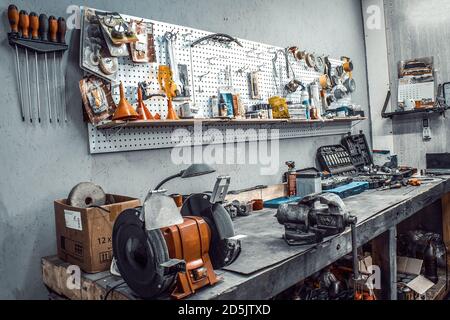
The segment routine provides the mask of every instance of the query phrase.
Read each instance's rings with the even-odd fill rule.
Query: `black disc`
[[[230,260],[230,250],[232,250],[223,239],[234,236],[234,227],[230,217],[226,210],[216,210],[213,214],[214,207],[221,204],[216,204],[214,205],[210,203],[210,195],[206,194],[193,194],[185,201],[180,212],[184,216],[195,216],[202,217],[210,227],[211,233],[211,240],[209,252],[212,264],[214,269],[220,269],[227,265],[231,264],[234,260]]]
[[[148,231],[145,228],[144,222],[140,219],[140,210],[134,209],[127,209],[121,213],[115,222],[113,229],[112,246],[113,244],[113,254],[116,259],[118,268],[122,276],[130,288],[140,297],[146,299],[150,299],[159,296],[173,284],[175,279],[175,275],[165,276],[161,264],[169,260],[168,249],[160,229]]]

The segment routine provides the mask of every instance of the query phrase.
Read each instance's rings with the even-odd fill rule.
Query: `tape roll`
[[[343,63],[343,67],[344,71],[348,72],[352,72],[353,70],[353,63],[350,61],[346,61]]]
[[[329,87],[330,83],[330,81],[327,74],[324,74],[319,77],[319,82],[320,86],[324,89],[327,89]]]

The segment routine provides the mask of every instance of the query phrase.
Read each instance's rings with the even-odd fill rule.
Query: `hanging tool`
[[[166,53],[166,61],[167,65],[171,68],[172,72],[172,76],[173,80],[177,86],[176,95],[176,96],[180,96],[183,91],[184,91],[183,86],[181,82],[178,68],[178,64],[176,58],[174,50],[173,43],[176,39],[176,34],[175,34],[171,32],[167,32],[164,34],[164,38]]]
[[[35,61],[35,81],[37,100],[37,112],[38,120],[39,124],[41,122],[40,111],[40,100],[39,79],[38,57],[37,51],[34,51]],[[39,28],[39,19],[36,13],[35,12],[31,12],[29,16],[31,32],[31,38],[34,40],[38,40],[39,38],[38,32]]]
[[[53,55],[53,66],[52,70],[53,76],[53,84],[55,88],[53,91],[53,95],[55,107],[55,113],[57,122],[61,121],[60,120],[60,113],[58,109],[60,109],[59,104],[57,92],[58,90],[58,84],[56,70],[57,65],[56,62],[56,53],[54,50]],[[57,42],[58,27],[58,23],[56,18],[54,16],[50,16],[48,22],[49,20],[49,40],[52,42]]]
[[[61,85],[60,92],[61,96],[60,97],[62,105],[62,117],[66,123],[67,121],[67,109],[66,105],[65,84],[65,77],[64,72],[62,67],[62,63],[64,52],[61,52],[61,56],[59,60],[59,66],[61,78]],[[66,22],[64,18],[60,17],[59,17],[57,21],[58,23],[58,42],[62,44],[66,44],[65,36],[66,34]]]
[[[22,38],[27,39],[29,38],[29,31],[30,23],[28,14],[25,10],[21,10],[19,14],[19,25],[21,30]],[[26,62],[25,66],[26,70],[27,78],[28,105],[30,122],[33,122],[33,117],[31,109],[31,90],[29,70],[28,55],[28,51],[25,47],[25,58]]]
[[[44,57],[45,79],[46,85],[47,99],[47,112],[49,117],[49,121],[51,124],[52,120],[52,110],[50,98],[50,90],[49,79],[48,62],[47,53],[44,53]],[[48,41],[48,28],[49,30],[47,16],[44,14],[40,14],[39,19],[39,36],[40,40],[44,41]]]
[[[19,92],[22,121],[25,121],[24,106],[22,90],[22,85],[20,65],[18,47],[19,46],[15,45],[15,55],[16,69],[18,85]],[[8,18],[12,33],[17,34],[19,33],[19,28],[18,30],[19,22],[19,13],[17,7],[14,5],[10,5],[8,8]]]

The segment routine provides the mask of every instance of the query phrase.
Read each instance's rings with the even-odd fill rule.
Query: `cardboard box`
[[[406,257],[397,256],[397,269],[398,273],[403,274],[416,276],[413,280],[405,284],[411,289],[421,297],[420,300],[426,299],[425,293],[434,286],[434,283],[429,280],[420,274],[423,264],[423,260]]]
[[[54,201],[56,231],[58,255],[61,259],[69,263],[79,266],[81,270],[90,273],[94,273],[108,270],[112,259],[112,229],[116,218],[123,210],[140,206],[140,199],[117,195],[113,195],[116,203],[102,206],[107,212],[98,208],[78,208],[67,205],[67,199]]]

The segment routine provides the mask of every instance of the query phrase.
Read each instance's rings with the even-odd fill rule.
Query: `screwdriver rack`
[[[8,35],[8,40],[9,44],[13,47],[17,45],[20,48],[26,49],[32,52],[43,53],[63,52],[68,49],[68,45],[56,42],[46,41],[35,39],[28,38],[28,39],[20,37],[18,33],[9,32]]]
[[[8,41],[15,51],[15,61],[19,100],[22,122],[36,122],[41,123],[44,115],[50,122],[67,122],[65,87],[65,79],[62,64],[63,56],[68,47],[65,41],[66,31],[66,22],[62,16],[58,19],[54,16],[47,17],[44,13],[39,15],[35,12],[29,13],[25,10],[20,10],[12,3],[8,8],[8,20],[11,32],[8,33]],[[39,64],[40,60],[44,71],[46,91],[41,91],[41,76]],[[24,52],[25,57],[21,60],[21,51]],[[54,62],[49,64],[49,54]],[[43,99],[46,103],[46,108],[41,103]],[[29,66],[34,62],[33,71]],[[44,92],[43,98],[42,100],[40,92]],[[53,80],[50,86],[50,76]],[[39,58],[43,55],[44,59]]]

